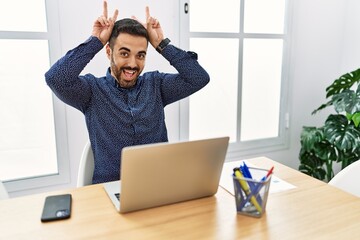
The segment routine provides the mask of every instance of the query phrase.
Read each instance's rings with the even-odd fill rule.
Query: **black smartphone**
[[[64,219],[70,218],[71,214],[71,205],[72,199],[71,194],[65,194],[61,195],[55,195],[46,197],[41,218],[41,222],[45,222]]]

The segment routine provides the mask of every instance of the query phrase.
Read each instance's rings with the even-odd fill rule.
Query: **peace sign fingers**
[[[107,20],[108,16],[108,12],[107,1],[104,1],[103,4],[103,15]]]
[[[107,1],[105,0],[103,3],[103,14],[95,20],[93,27],[92,35],[95,36],[105,45],[109,39],[110,36],[114,25],[118,15],[118,11],[117,8],[114,12],[113,16],[110,18],[108,18],[108,10]]]

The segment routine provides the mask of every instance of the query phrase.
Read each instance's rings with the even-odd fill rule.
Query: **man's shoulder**
[[[152,70],[154,71],[149,71],[144,73],[140,76],[138,77],[143,79],[146,80],[155,80],[163,75],[165,73],[162,73],[157,70]]]
[[[84,75],[80,76],[80,78],[84,81],[88,82],[90,86],[91,85],[100,85],[100,86],[105,84],[109,81],[107,81],[105,76],[99,77],[98,77],[91,73],[87,73]]]

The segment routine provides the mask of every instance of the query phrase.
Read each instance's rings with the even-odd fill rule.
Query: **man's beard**
[[[111,72],[120,86],[120,87],[125,88],[130,88],[136,85],[137,79],[140,73],[140,69],[137,67],[132,68],[130,67],[121,67],[119,70],[116,66],[112,57],[111,64]],[[135,76],[134,80],[128,81],[127,81],[121,78],[121,76],[124,71],[125,70],[131,71],[135,71],[136,78]]]

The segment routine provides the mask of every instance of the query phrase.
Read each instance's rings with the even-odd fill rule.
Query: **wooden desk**
[[[103,189],[102,185],[96,185],[65,191],[48,193],[23,197],[0,201],[0,239],[146,239],[219,239],[223,240],[236,239],[360,239],[360,199],[294,170],[266,158],[256,158],[248,161],[258,166],[266,168],[275,165],[275,175],[296,186],[297,188],[282,192],[270,194],[265,215],[259,219],[237,214],[233,196],[220,187],[216,196],[120,215],[115,209]],[[72,219],[48,223],[41,223],[40,218],[45,196],[62,193],[71,193],[73,197]]]

